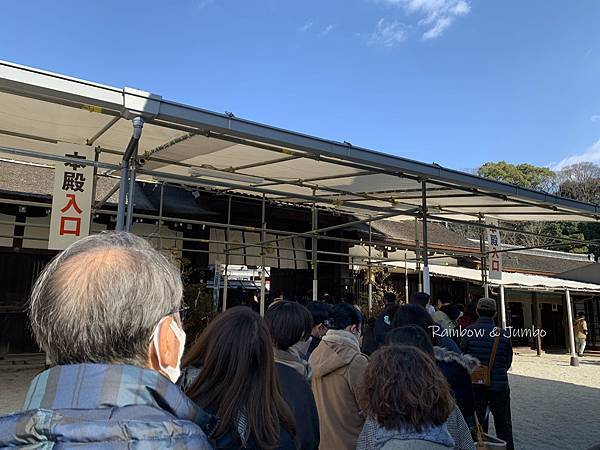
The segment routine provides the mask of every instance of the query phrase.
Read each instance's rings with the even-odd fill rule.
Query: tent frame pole
[[[231,208],[232,200],[231,195],[228,196],[227,219],[226,237],[225,252],[225,271],[223,279],[224,283],[222,310],[223,312],[227,310],[228,290],[228,274],[230,254],[229,251],[230,234],[231,214]]]
[[[312,300],[317,302],[318,298],[318,272],[317,251],[318,241],[316,235],[318,231],[318,210],[315,203],[313,201],[312,208],[312,231],[313,235],[311,243],[311,253],[313,277],[312,284]],[[314,196],[316,192],[314,189],[313,194]]]
[[[372,268],[371,266],[372,262],[371,258],[372,252],[372,222],[373,221],[369,220],[369,235],[368,258],[368,271],[367,269],[368,275],[368,306],[369,316],[371,316],[373,307],[373,296],[372,273]]]
[[[132,135],[123,155],[121,163],[121,169],[117,218],[116,229],[118,231],[125,231],[126,227],[125,217],[126,209],[132,208],[132,204],[130,202],[128,207],[126,203],[127,199],[127,192],[132,190],[127,184],[131,182],[129,179],[129,168],[132,157],[137,157],[137,149],[142,132],[142,130],[144,123],[144,119],[138,116],[132,120],[133,130]],[[130,215],[127,216],[130,220]]]
[[[428,243],[428,231],[427,208],[427,184],[426,180],[422,180],[422,203],[421,207],[422,219],[423,248],[423,291],[429,295],[431,294],[430,278],[429,273],[429,266]]]
[[[487,275],[487,262],[486,253],[485,238],[486,228],[482,227],[480,230],[480,249],[481,279],[484,291],[484,297],[488,297],[489,293]],[[484,218],[480,215],[478,223],[482,224]]]
[[[265,251],[264,244],[261,244],[261,280],[260,303],[260,315],[264,317],[265,309],[265,285],[266,281],[265,270]],[[266,198],[264,193],[262,199],[261,222],[261,240],[264,242],[266,239]]]

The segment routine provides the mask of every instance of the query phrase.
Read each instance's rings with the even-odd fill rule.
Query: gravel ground
[[[18,369],[1,367],[0,370],[0,414],[6,414],[13,411],[17,411],[21,408],[31,380],[39,373],[42,368],[22,368]]]
[[[522,450],[563,450],[567,449],[584,450],[595,444],[600,444],[600,357],[583,357],[579,367],[570,367],[568,355],[554,355],[546,354],[541,357],[529,354],[516,354],[510,376],[513,428],[516,448]],[[0,415],[19,409],[29,386],[29,381],[43,368],[38,364],[33,367],[0,365]]]
[[[510,377],[513,432],[516,448],[526,450],[546,449],[551,450],[567,449],[584,450],[596,444],[600,444],[600,357],[581,357],[579,367],[570,367],[569,355],[560,355],[546,354],[541,357],[529,354],[515,355]]]

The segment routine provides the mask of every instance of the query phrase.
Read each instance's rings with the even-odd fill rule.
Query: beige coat
[[[319,415],[320,435],[320,450],[354,450],[365,419],[360,407],[365,404],[361,399],[361,387],[368,360],[360,351],[358,340],[351,332],[343,330],[329,330],[320,343],[310,356],[309,362],[312,369],[312,386]]]
[[[584,340],[587,338],[587,334],[588,330],[586,321],[582,318],[580,318],[575,320],[574,325],[575,339],[580,339]]]

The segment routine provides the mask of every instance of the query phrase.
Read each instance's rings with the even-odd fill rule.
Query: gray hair
[[[181,306],[183,290],[180,272],[167,258],[151,247],[147,241],[130,233],[120,232],[106,232],[81,239],[56,256],[42,272],[34,285],[29,306],[29,314],[35,339],[53,364],[99,363],[120,363],[147,366],[148,349],[154,328],[163,317],[176,311]]]

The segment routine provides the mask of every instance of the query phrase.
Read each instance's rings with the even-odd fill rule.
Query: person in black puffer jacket
[[[462,350],[478,359],[484,365],[488,365],[492,351],[495,336],[499,336],[499,341],[491,373],[491,386],[473,386],[477,416],[487,432],[487,420],[484,421],[486,409],[489,405],[494,420],[497,436],[507,442],[507,449],[510,450],[514,448],[512,433],[512,426],[510,402],[510,391],[507,372],[511,366],[513,355],[511,342],[495,324],[494,319],[496,312],[496,301],[489,298],[481,298],[477,305],[477,313],[480,317],[473,324],[466,328],[466,334],[463,338],[461,344]]]

